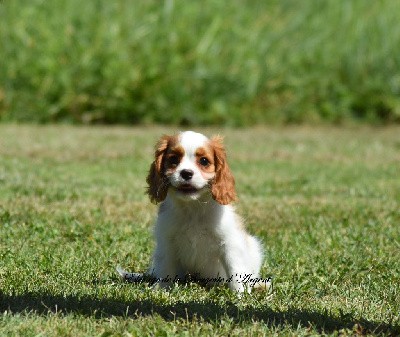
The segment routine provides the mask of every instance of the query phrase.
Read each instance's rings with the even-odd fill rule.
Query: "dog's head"
[[[236,199],[236,195],[233,177],[227,163],[225,150],[220,136],[216,136],[210,139],[201,134],[190,131],[186,131],[172,136],[162,136],[157,144],[155,154],[155,159],[151,166],[147,179],[148,187],[148,192],[150,199],[154,204],[163,201],[169,193],[183,201],[197,200],[210,195],[219,203],[223,205],[228,204]]]

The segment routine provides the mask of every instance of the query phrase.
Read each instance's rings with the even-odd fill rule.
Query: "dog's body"
[[[220,137],[215,137],[210,140],[201,134],[188,131],[174,136],[163,136],[159,142],[155,154],[155,160],[152,164],[147,180],[150,199],[155,203],[161,202],[155,227],[156,247],[150,272],[156,279],[167,280],[159,283],[163,287],[167,287],[178,278],[182,280],[188,274],[203,279],[218,279],[226,282],[232,290],[242,292],[246,290],[246,285],[243,281],[247,276],[258,279],[262,261],[262,249],[258,240],[246,232],[240,219],[230,203],[236,198],[233,177],[227,164],[225,152]]]
[[[176,275],[181,279],[187,274],[196,275],[201,278],[217,279],[219,277],[227,281],[232,275],[232,280],[229,284],[232,290],[244,291],[242,281],[246,274],[257,278],[262,260],[261,249],[257,240],[245,232],[241,226],[241,222],[231,205],[221,205],[211,199],[206,203],[192,201],[190,205],[181,205],[177,207],[176,200],[168,196],[160,208],[155,230],[155,236],[157,244],[153,260],[152,273],[158,278],[164,278],[168,276],[172,278]]]

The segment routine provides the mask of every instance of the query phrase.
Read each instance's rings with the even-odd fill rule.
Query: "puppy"
[[[217,136],[210,139],[199,133],[187,131],[171,136],[162,136],[157,145],[154,161],[151,165],[147,179],[148,187],[147,191],[151,201],[156,204],[160,203],[154,232],[156,245],[150,274],[159,281],[160,287],[170,287],[175,280],[184,280],[189,274],[200,280],[205,280],[208,285],[222,282],[228,284],[229,288],[239,292],[250,291],[248,280],[258,279],[263,257],[261,244],[257,239],[246,232],[242,221],[231,204],[236,198],[234,178],[229,168],[221,137]],[[142,274],[130,273],[117,269],[122,278],[136,277]]]

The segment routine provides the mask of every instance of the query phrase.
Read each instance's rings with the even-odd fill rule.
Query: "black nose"
[[[180,174],[183,179],[187,181],[191,179],[193,176],[194,172],[192,170],[184,169],[180,172]]]

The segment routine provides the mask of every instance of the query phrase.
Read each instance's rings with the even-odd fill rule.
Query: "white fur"
[[[204,145],[208,139],[203,135],[195,132],[188,131],[180,134],[179,141],[185,151],[185,155],[174,173],[169,178],[172,186],[177,186],[185,182],[179,175],[182,169],[191,169],[194,173],[190,183],[201,191],[188,195],[182,195],[171,188],[168,193],[166,198],[160,206],[154,232],[156,244],[152,267],[150,273],[158,279],[165,279],[169,277],[172,281],[176,277],[183,278],[187,273],[196,274],[203,278],[215,278],[220,277],[226,280],[232,277],[228,284],[231,289],[241,292],[246,290],[245,283],[241,282],[249,273],[252,278],[258,278],[262,262],[262,249],[259,241],[244,230],[240,219],[231,205],[222,205],[213,200],[207,186],[208,180],[203,177],[195,162],[195,152],[197,148]],[[160,282],[161,286],[166,287],[170,286],[172,282]]]

